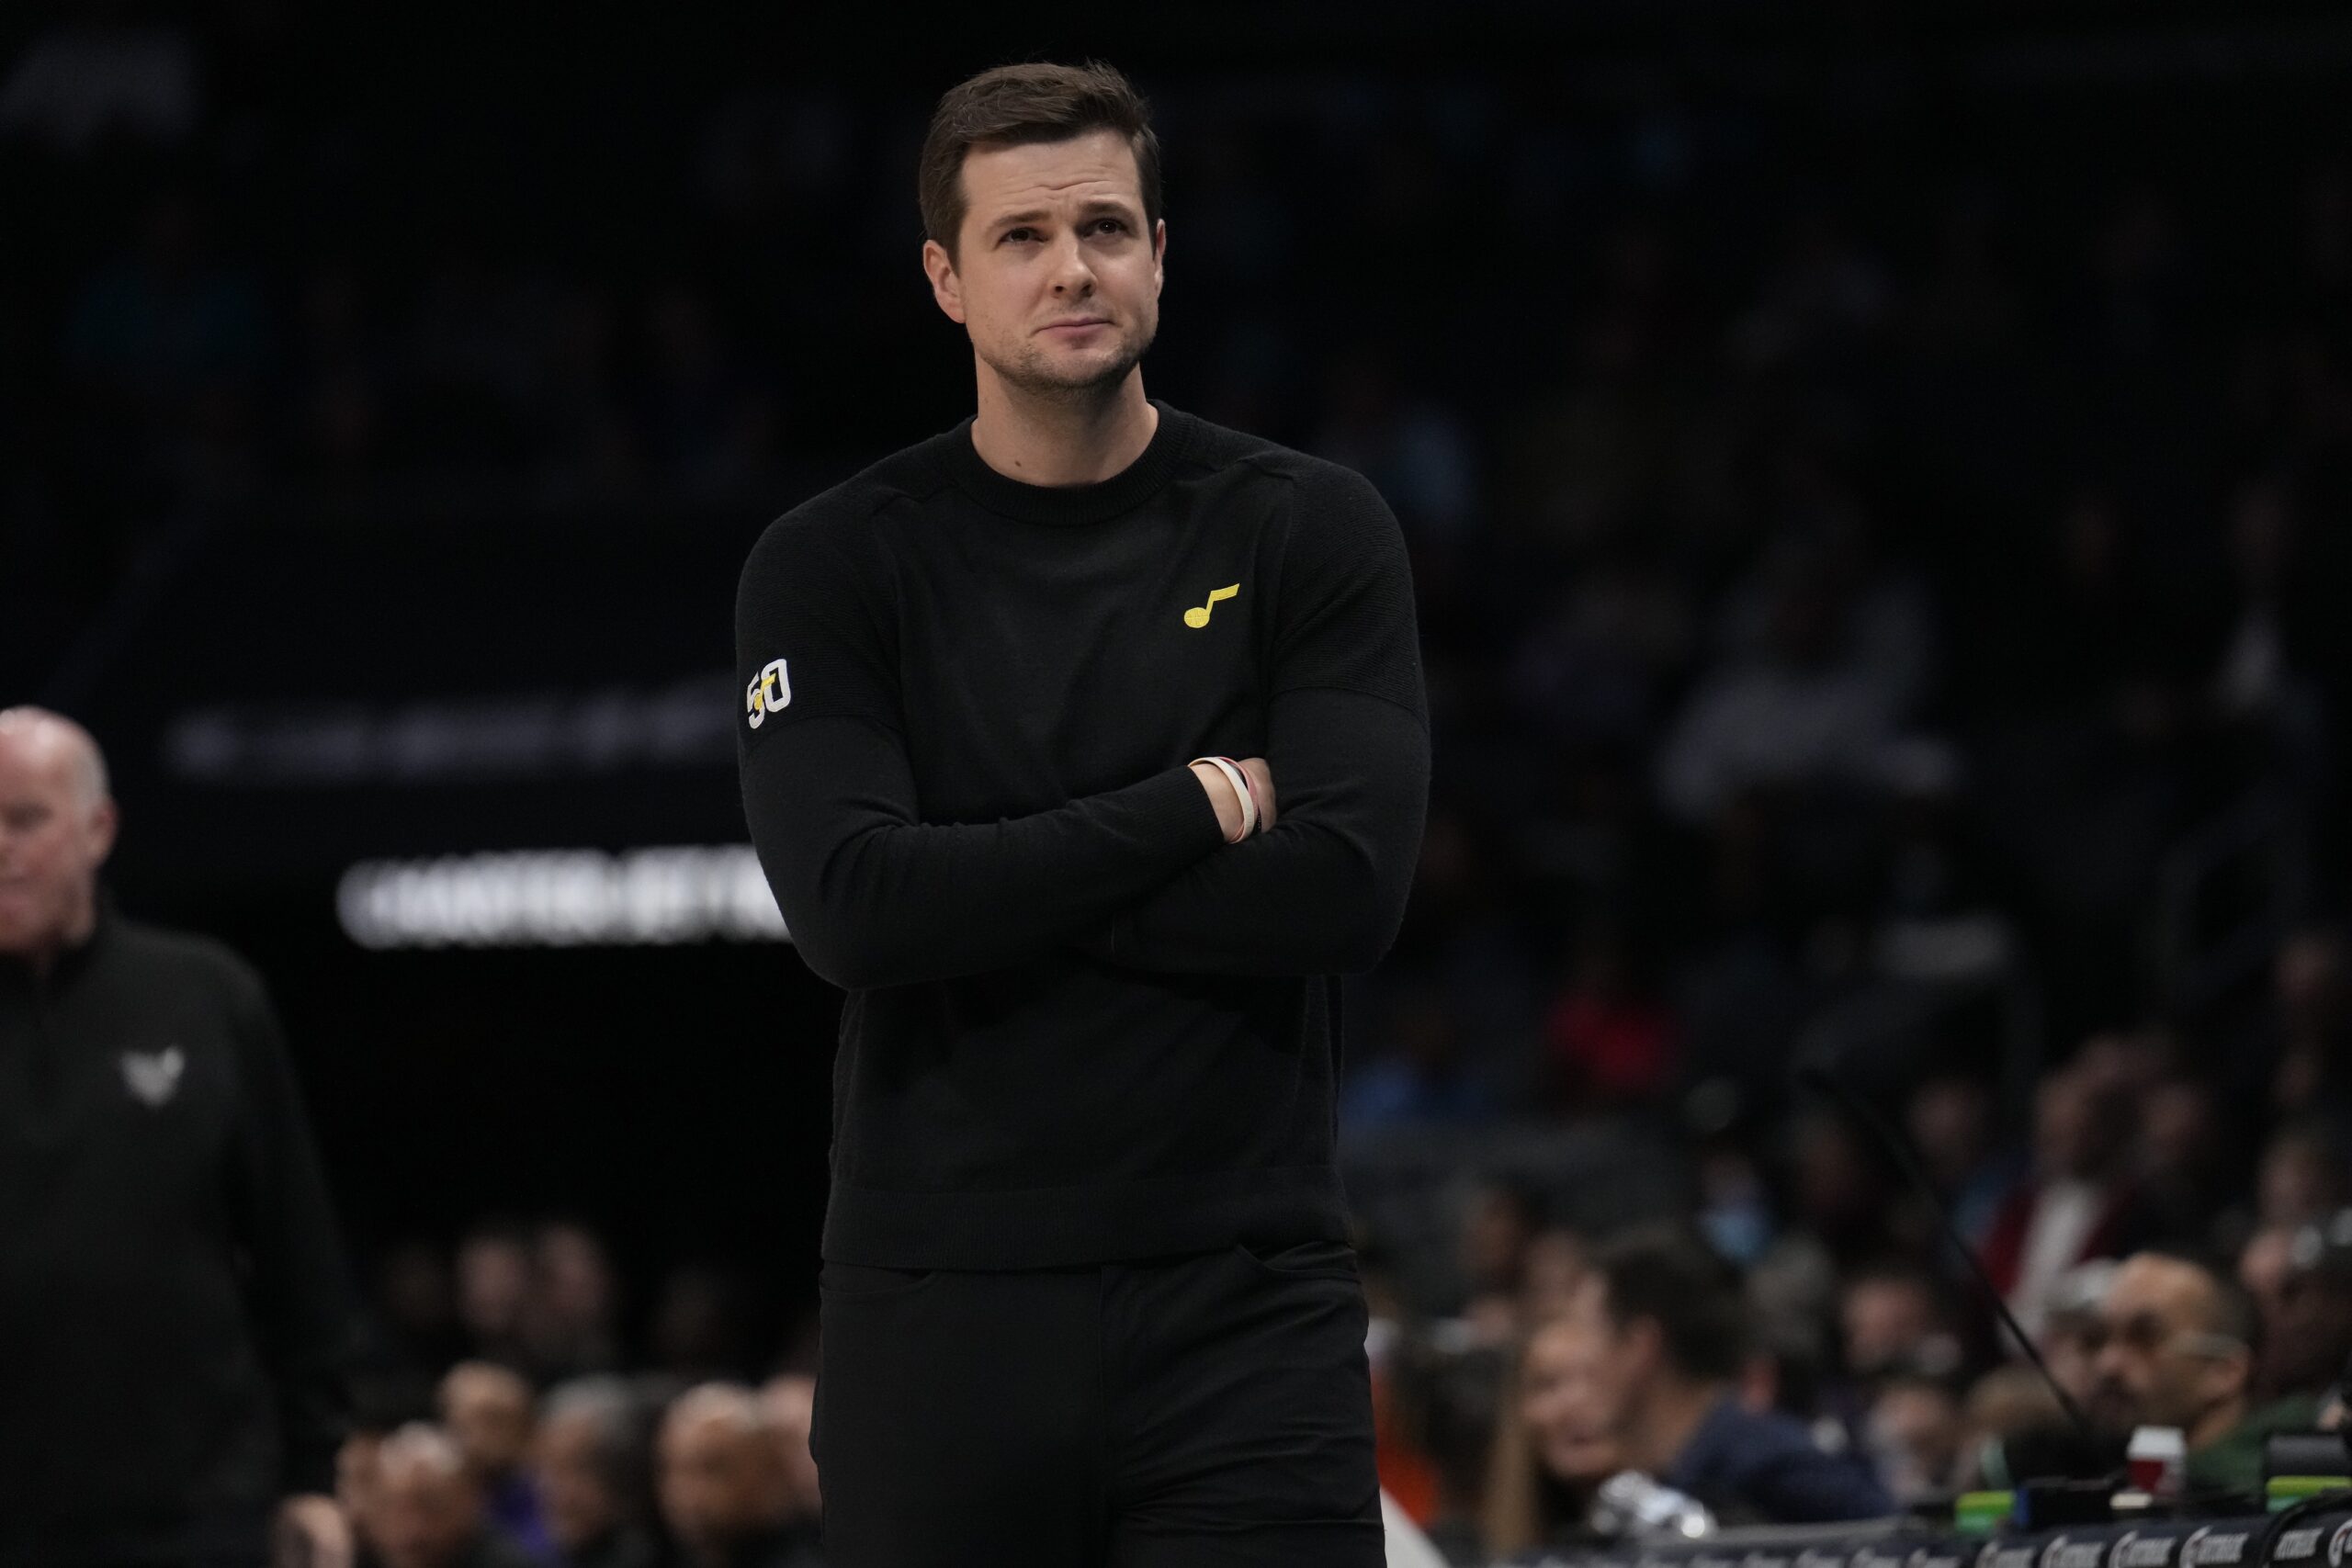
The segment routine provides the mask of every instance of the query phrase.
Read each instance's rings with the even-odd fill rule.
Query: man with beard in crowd
[[[2233,1281],[2186,1258],[2142,1251],[2119,1267],[2100,1310],[2092,1414],[2120,1442],[2143,1425],[2178,1427],[2188,1448],[2187,1483],[2194,1491],[2227,1489],[2250,1495],[2259,1486],[2263,1441],[2274,1432],[2310,1429],[2315,1423],[2318,1404],[2308,1395],[2294,1395],[2258,1408],[2254,1400],[2254,1373],[2262,1351],[2261,1321],[2250,1299]]]

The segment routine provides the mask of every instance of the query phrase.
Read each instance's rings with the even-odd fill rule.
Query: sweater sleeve
[[[1341,973],[1372,967],[1396,938],[1423,833],[1430,757],[1409,569],[1397,523],[1368,480],[1331,467],[1303,481],[1283,563],[1272,663],[1266,757],[1277,791],[1275,827],[1204,859],[1081,940],[1084,952],[1133,967],[1169,971],[1276,975]]]
[[[258,978],[240,967],[232,974],[231,1003],[243,1055],[243,1112],[239,1132],[240,1232],[250,1262],[253,1306],[258,1343],[274,1382],[282,1446],[281,1490],[285,1495],[333,1492],[335,1459],[349,1412],[349,1377],[362,1336],[357,1304],[347,1276],[326,1184],[277,1020]]]
[[[1023,817],[973,824],[923,823],[902,733],[890,613],[876,586],[824,528],[788,518],[773,526],[751,554],[736,604],[739,671],[746,684],[738,750],[746,818],[764,874],[803,960],[822,978],[847,990],[902,985],[978,973],[1032,959],[1066,944],[1224,843],[1213,803],[1188,766],[1176,765],[1133,784]]]

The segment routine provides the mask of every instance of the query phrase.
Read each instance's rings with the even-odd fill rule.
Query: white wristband
[[[1216,766],[1227,776],[1238,797],[1242,818],[1241,830],[1238,837],[1227,841],[1238,842],[1251,836],[1257,829],[1259,818],[1255,799],[1247,780],[1237,764],[1221,756],[1205,756],[1192,760],[1195,763],[1206,761]]]

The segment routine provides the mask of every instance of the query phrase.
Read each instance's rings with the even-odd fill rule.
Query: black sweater
[[[1408,559],[1393,515],[1354,472],[1158,405],[1159,423],[1145,453],[1114,479],[1076,487],[1034,487],[995,473],[974,452],[967,420],[796,508],[767,529],[743,570],[737,606],[742,788],[752,835],[778,904],[810,969],[847,991],[833,1071],[832,1186],[822,1247],[825,1258],[884,1266],[1002,1269],[1079,1263],[1263,1240],[1340,1239],[1344,1208],[1332,1158],[1340,1045],[1337,973],[1370,967],[1394,939],[1420,840],[1430,763]],[[1280,804],[1272,830],[1229,846],[1188,760],[1205,753],[1267,757]]]
[[[170,1561],[261,1553],[269,1509],[286,1493],[330,1491],[355,1318],[322,1177],[272,1010],[252,970],[218,944],[133,924],[107,911],[92,939],[37,979],[24,964],[0,959],[0,1565]]]

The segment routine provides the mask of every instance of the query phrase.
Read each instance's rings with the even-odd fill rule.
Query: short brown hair
[[[1148,118],[1148,106],[1121,72],[1106,63],[1089,62],[1080,67],[1035,62],[996,67],[966,80],[944,94],[934,110],[920,157],[919,200],[926,235],[954,255],[967,204],[961,178],[967,154],[975,145],[1009,146],[1069,140],[1101,128],[1125,134],[1136,157],[1148,234],[1162,216],[1159,143]]]
[[[1746,1301],[1736,1271],[1702,1242],[1677,1229],[1640,1228],[1621,1235],[1598,1250],[1590,1265],[1601,1283],[1609,1318],[1620,1332],[1643,1318],[1657,1324],[1667,1360],[1684,1377],[1702,1382],[1723,1382],[1738,1374],[1749,1346]]]

